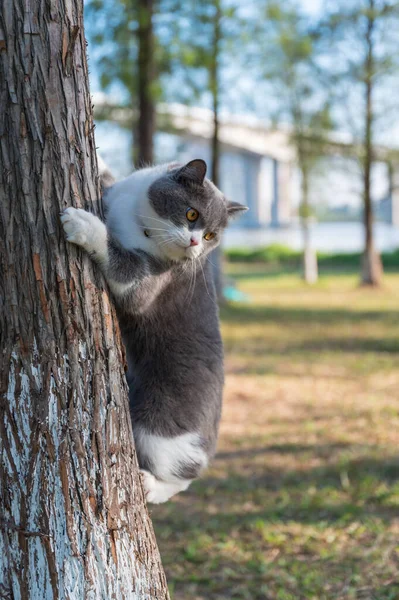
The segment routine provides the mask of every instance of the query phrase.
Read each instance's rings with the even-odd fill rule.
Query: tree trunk
[[[371,176],[373,160],[373,124],[374,116],[372,99],[374,66],[374,52],[373,39],[374,19],[373,15],[374,7],[374,0],[369,0],[370,14],[368,18],[368,23],[366,36],[367,50],[365,69],[365,102],[366,106],[365,125],[364,148],[363,173],[364,218],[365,236],[365,248],[363,254],[361,280],[362,285],[367,285],[376,286],[380,285],[382,276],[382,265],[380,257],[374,246],[373,233],[373,212],[371,194]]]
[[[149,599],[168,598],[167,588],[139,478],[131,428],[119,330],[103,281],[88,257],[63,240],[58,213],[68,205],[82,206],[96,212],[99,189],[82,16],[84,7],[80,0],[43,1],[9,0],[4,3],[0,31],[0,162],[0,305],[0,499],[0,597],[18,600],[68,599],[72,600]]]
[[[211,175],[213,183],[218,187],[220,186],[219,175],[220,150],[219,131],[219,63],[221,32],[221,11],[220,0],[215,0],[214,6],[215,10],[213,25],[213,29],[212,52],[210,66],[209,77],[213,108],[213,132],[211,144],[211,155],[212,159],[211,168]],[[214,279],[217,297],[220,303],[224,301],[223,289],[224,285],[223,276],[223,253],[220,245],[211,254],[212,259]]]
[[[301,170],[302,177],[301,186],[302,190],[301,211],[303,238],[303,278],[307,284],[313,284],[317,282],[318,278],[318,270],[317,255],[311,244],[310,225],[309,189],[309,174],[307,169],[304,166]]]
[[[138,120],[136,125],[135,146],[135,164],[139,167],[150,165],[154,162],[153,149],[153,140],[155,128],[155,104],[153,94],[153,86],[155,75],[154,53],[153,20],[154,0],[138,0],[138,29],[137,33],[138,41],[138,95],[139,111]]]

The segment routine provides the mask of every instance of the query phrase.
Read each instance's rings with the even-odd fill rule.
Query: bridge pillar
[[[268,157],[261,157],[259,161],[259,165],[257,187],[257,208],[259,225],[262,227],[270,225],[272,219],[271,215],[274,189],[274,161]]]
[[[288,162],[278,161],[274,158],[273,163],[273,195],[271,209],[271,225],[276,227],[286,225],[290,223],[291,219],[292,189],[292,165]]]
[[[390,210],[390,222],[394,227],[399,227],[399,164],[395,164],[389,163],[389,188]]]

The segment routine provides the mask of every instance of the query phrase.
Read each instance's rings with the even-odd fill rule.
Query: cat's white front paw
[[[61,214],[61,220],[67,241],[85,247],[92,234],[92,224],[91,220],[95,217],[86,211],[69,207]]]
[[[102,221],[94,215],[82,209],[76,209],[70,206],[61,214],[61,220],[67,241],[83,247],[87,251],[93,253],[96,260],[103,262],[107,260],[107,232],[106,227]]]

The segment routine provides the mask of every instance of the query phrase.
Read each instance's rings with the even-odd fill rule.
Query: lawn
[[[399,275],[387,274],[383,291],[359,289],[355,275],[329,275],[311,289],[300,282],[295,274],[265,273],[265,267],[235,265],[230,269],[241,290],[249,295],[250,303],[227,307],[221,314],[226,353],[226,388],[218,455],[203,478],[169,504],[151,507],[153,520],[173,600],[219,599],[322,600],[344,599],[397,600],[399,594]]]

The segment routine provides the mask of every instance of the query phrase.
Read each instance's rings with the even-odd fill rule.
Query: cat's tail
[[[101,156],[97,152],[97,158],[99,175],[100,179],[101,188],[103,193],[108,188],[114,185],[116,181],[109,168]]]

